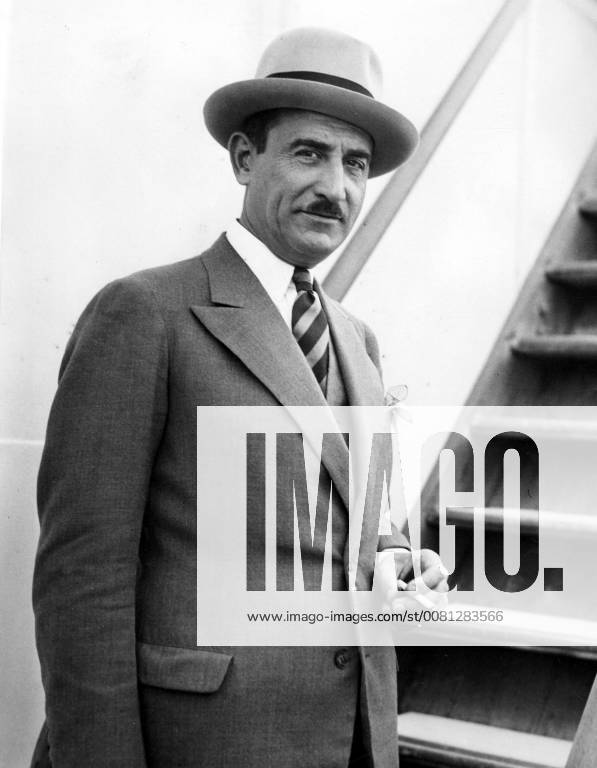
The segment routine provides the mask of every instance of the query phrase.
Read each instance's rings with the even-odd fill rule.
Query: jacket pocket
[[[137,668],[139,680],[146,685],[175,690],[204,693],[215,692],[221,687],[233,657],[226,654],[195,649],[156,645],[137,642]]]

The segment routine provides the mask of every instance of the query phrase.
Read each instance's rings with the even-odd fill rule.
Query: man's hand
[[[427,590],[442,592],[448,591],[448,585],[447,580],[448,572],[437,553],[430,549],[426,549],[410,551],[405,549],[393,551],[396,570],[396,578],[406,584],[406,590],[416,590],[418,586]]]
[[[409,551],[405,549],[393,551],[398,593],[393,595],[392,608],[401,611],[420,607],[435,608],[446,603],[446,594],[449,589],[447,578],[448,572],[437,553],[429,549]]]

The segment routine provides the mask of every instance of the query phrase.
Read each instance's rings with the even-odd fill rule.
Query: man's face
[[[363,203],[372,150],[372,141],[366,133],[347,123],[322,114],[304,111],[285,111],[269,130],[265,150],[259,154],[252,148],[246,159],[248,168],[244,182],[247,188],[241,221],[280,258],[294,265],[310,268],[320,262],[343,242],[352,228]]]

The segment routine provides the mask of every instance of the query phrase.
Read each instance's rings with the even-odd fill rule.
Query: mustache
[[[321,199],[316,201],[304,208],[306,213],[330,217],[332,218],[343,219],[344,215],[340,206],[326,199]]]

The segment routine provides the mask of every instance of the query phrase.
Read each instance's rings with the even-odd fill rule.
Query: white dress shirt
[[[270,251],[265,244],[244,227],[237,219],[226,230],[226,237],[231,245],[259,280],[286,323],[291,328],[292,307],[297,296],[296,288],[292,280],[294,269],[292,265],[281,260]]]

